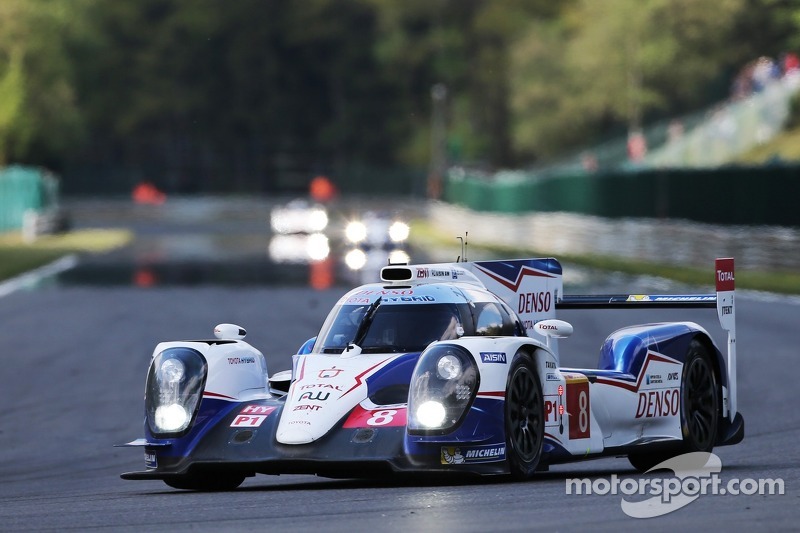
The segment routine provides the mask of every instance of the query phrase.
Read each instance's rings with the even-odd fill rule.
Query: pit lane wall
[[[800,227],[800,210],[796,207],[800,196],[800,165],[774,165],[757,167],[732,166],[715,168],[618,170],[606,172],[577,172],[569,174],[543,176],[521,171],[510,171],[487,174],[457,168],[450,171],[445,181],[443,201],[481,213],[511,214],[564,212],[615,219],[631,217],[674,220],[686,220],[712,224]]]

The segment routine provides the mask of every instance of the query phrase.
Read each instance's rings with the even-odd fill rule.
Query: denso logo
[[[483,363],[500,363],[505,364],[507,363],[506,354],[501,352],[481,352],[480,354]]]
[[[666,389],[656,391],[640,392],[636,414],[635,418],[649,418],[671,416],[677,415],[680,407],[680,389]]]
[[[377,290],[365,289],[353,294],[353,296],[357,296],[378,295],[382,296],[395,295],[409,295],[414,293],[414,289],[387,289]]]
[[[519,313],[543,312],[549,312],[552,304],[552,296],[550,292],[528,292],[519,295],[518,310]]]

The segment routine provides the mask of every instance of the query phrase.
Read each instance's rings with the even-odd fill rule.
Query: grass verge
[[[714,285],[714,274],[711,266],[704,268],[670,265],[608,256],[586,255],[558,255],[557,259],[562,262],[575,264],[602,270],[620,272],[633,275],[650,275],[695,285]],[[759,271],[736,269],[736,288],[787,294],[800,294],[800,273],[789,271]],[[413,242],[421,246],[453,247],[455,258],[460,244],[451,236],[439,233],[423,220],[412,221],[411,237]],[[497,245],[478,245],[471,242],[469,250],[485,250],[493,255],[510,258],[515,257],[548,257],[554,254],[535,250]]]
[[[46,235],[29,244],[24,242],[19,232],[0,234],[0,281],[10,278],[54,261],[61,257],[75,253],[100,253],[109,251],[128,244],[132,238],[132,233],[126,230],[114,229],[86,229],[55,235]]]

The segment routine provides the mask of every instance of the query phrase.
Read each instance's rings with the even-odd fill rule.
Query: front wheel
[[[529,479],[534,473],[541,457],[544,434],[544,405],[541,385],[530,356],[523,352],[518,352],[511,367],[507,382],[505,405],[505,423],[507,456],[511,475],[516,479]]]
[[[697,340],[693,340],[689,347],[683,369],[681,388],[681,424],[683,443],[678,449],[672,452],[630,454],[629,461],[636,469],[643,472],[668,459],[684,453],[695,452],[711,452],[716,441],[720,417],[719,400],[719,389],[712,361],[705,346]]]

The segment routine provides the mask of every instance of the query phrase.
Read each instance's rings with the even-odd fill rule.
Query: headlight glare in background
[[[403,222],[395,221],[389,228],[388,232],[390,238],[392,242],[403,242],[407,240],[409,236],[410,230],[409,225]]]
[[[365,240],[367,236],[367,228],[365,224],[359,221],[352,221],[347,224],[345,231],[345,235],[348,241],[355,244],[359,243]]]

